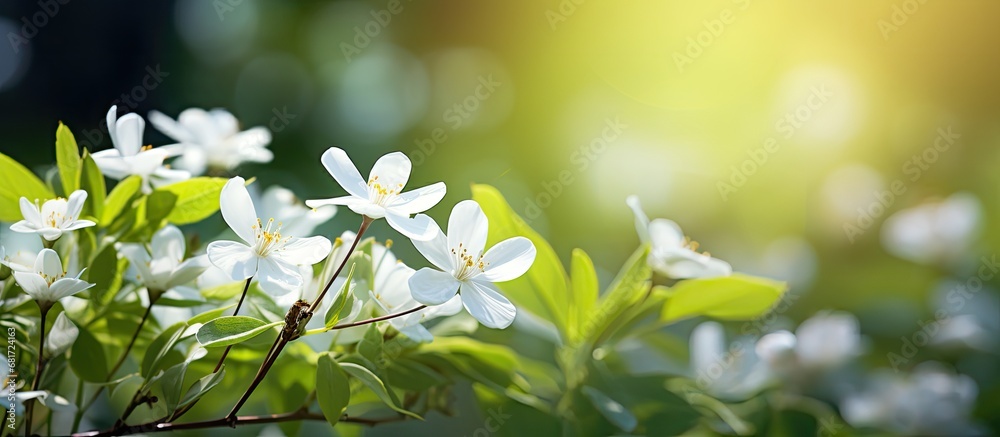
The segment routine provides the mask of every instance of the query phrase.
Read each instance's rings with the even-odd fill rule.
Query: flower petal
[[[193,281],[208,269],[212,265],[206,255],[201,255],[186,260],[179,265],[171,274],[168,281],[168,289],[189,283]]]
[[[242,239],[249,244],[253,244],[255,240],[254,227],[259,226],[258,217],[250,196],[245,186],[245,180],[241,177],[234,177],[225,184],[220,195],[220,205],[223,218],[233,231]]]
[[[132,267],[139,271],[140,280],[145,281],[154,277],[150,269],[151,258],[145,247],[141,244],[123,244],[118,248],[118,252],[128,260]]]
[[[321,261],[331,253],[332,247],[331,243],[326,237],[319,236],[304,238],[296,238],[292,237],[285,245],[282,250],[273,253],[272,256],[276,256],[287,263],[294,265],[305,265],[310,266]]]
[[[472,200],[467,200],[457,203],[451,213],[448,226],[448,248],[457,250],[461,243],[463,248],[468,250],[469,254],[475,258],[484,250],[488,231],[488,221],[479,204]]]
[[[173,225],[168,225],[153,234],[151,241],[152,257],[156,259],[168,259],[174,262],[172,265],[178,265],[183,259],[185,255],[186,242],[180,229]]]
[[[400,192],[407,182],[410,175],[412,166],[410,160],[406,155],[400,152],[392,152],[381,157],[375,162],[371,170],[368,182],[371,183],[376,182],[386,189]]]
[[[485,326],[496,329],[504,329],[512,323],[516,314],[516,307],[498,291],[492,283],[472,280],[463,283],[461,293],[463,305],[470,314]]]
[[[684,235],[680,227],[673,221],[665,219],[653,219],[648,226],[650,239],[654,248],[661,247],[668,248],[681,247],[684,243]]]
[[[303,280],[296,266],[287,263],[278,258],[268,257],[260,259],[258,274],[258,280],[262,289],[267,292],[274,295],[282,295],[294,291],[301,286]]]
[[[395,214],[391,211],[387,211],[386,219],[390,226],[405,236],[416,241],[423,241],[431,239],[440,231],[434,221],[428,216],[424,214],[419,214],[412,218],[401,215]]]
[[[49,288],[50,299],[53,301],[57,301],[61,299],[81,292],[96,285],[85,281],[74,278],[63,278],[54,282]]]
[[[36,300],[48,300],[49,291],[48,283],[38,273],[29,272],[13,271],[14,278],[18,285],[29,295]]]
[[[61,237],[63,232],[60,228],[46,227],[47,228],[42,228],[35,231],[39,234],[46,240],[50,241],[54,241]]]
[[[94,226],[97,224],[90,220],[76,220],[71,223],[67,225],[62,228],[63,231],[70,231]]]
[[[439,305],[445,303],[455,296],[461,283],[450,274],[429,268],[422,268],[411,276],[408,282],[412,296],[418,302],[428,305]]]
[[[499,282],[511,280],[521,276],[531,267],[536,255],[536,250],[532,242],[524,237],[513,237],[496,244],[485,253],[482,260],[486,265],[484,272],[481,276],[491,282]]]
[[[649,228],[649,221],[648,217],[642,209],[638,197],[634,195],[631,195],[626,198],[626,203],[633,211],[636,230],[640,240],[642,243],[646,243],[650,241]]]
[[[207,254],[211,263],[226,273],[234,281],[247,279],[257,273],[258,266],[258,258],[252,248],[244,244],[232,241],[216,241],[209,244],[207,248]]]
[[[58,253],[51,249],[45,248],[38,253],[34,266],[34,271],[50,277],[61,277],[64,273]]]
[[[428,343],[433,341],[433,335],[422,325],[420,323],[404,327],[397,329],[403,334],[410,339],[419,343]]]
[[[359,172],[344,150],[333,147],[324,152],[321,158],[321,162],[333,178],[349,193],[354,196],[365,199],[369,198],[366,184]]]
[[[160,187],[187,180],[191,178],[191,173],[185,170],[172,169],[164,167],[157,167],[150,176],[151,184],[156,187]]]
[[[406,215],[421,213],[429,209],[434,206],[442,200],[446,193],[446,186],[442,181],[434,184],[423,187],[400,194],[394,204],[390,205],[389,209],[401,214]]]
[[[21,197],[19,201],[20,210],[25,221],[31,224],[40,225],[43,221],[39,211],[36,205],[28,200],[26,197]],[[23,232],[22,230],[17,232]]]
[[[168,116],[156,110],[151,110],[147,116],[150,123],[159,131],[165,135],[179,142],[193,142],[194,138],[186,128],[176,121]]]
[[[112,137],[115,148],[120,151],[123,157],[135,156],[139,152],[142,146],[142,139],[145,126],[145,122],[139,114],[130,113],[118,118],[114,125],[115,135]],[[112,126],[109,123],[109,131]]]
[[[431,221],[436,231],[434,237],[426,241],[414,240],[412,242],[414,246],[427,260],[440,269],[444,271],[451,271],[455,269],[454,258],[450,253],[449,249],[447,236],[442,232],[435,222]]]
[[[367,199],[360,198],[353,196],[345,196],[333,198],[308,200],[305,202],[308,207],[313,208],[318,208],[329,205],[347,205],[345,206],[364,204],[371,204]]]
[[[21,233],[36,233],[38,230],[33,223],[26,220],[22,220],[15,223],[10,226],[10,230]]]
[[[82,190],[77,190],[70,194],[67,204],[65,216],[67,221],[71,221],[79,219],[83,207],[88,195],[86,191]]]
[[[658,272],[674,279],[707,278],[732,275],[732,266],[725,261],[692,251],[684,248],[669,250],[655,250],[651,253],[650,262],[652,268]]]

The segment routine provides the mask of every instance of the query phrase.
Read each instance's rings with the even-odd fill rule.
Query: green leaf
[[[176,183],[159,188],[153,192],[167,193],[172,194],[176,198],[166,220],[177,225],[189,224],[203,220],[218,211],[220,207],[220,193],[227,180],[223,178],[205,177],[197,177],[188,180]],[[167,194],[161,194],[165,199]]]
[[[95,286],[89,289],[90,297],[91,301],[98,307],[104,306],[112,300],[120,288],[122,283],[122,269],[119,268],[124,263],[120,263],[118,257],[118,253],[113,244],[108,244],[95,256],[93,261],[87,271],[87,281],[95,284]]]
[[[582,338],[596,344],[618,317],[634,306],[645,294],[649,288],[652,272],[647,263],[649,249],[648,245],[643,245],[628,259],[598,305],[583,322]],[[584,352],[589,357],[589,349]]]
[[[56,159],[63,188],[65,195],[67,196],[79,188],[80,183],[81,161],[79,149],[76,141],[71,131],[67,126],[60,122],[56,132]]]
[[[350,385],[347,376],[336,361],[327,352],[318,356],[316,379],[315,383],[317,399],[324,416],[331,425],[337,425],[351,399]]]
[[[123,211],[139,191],[142,184],[142,180],[140,176],[133,175],[128,177],[117,184],[112,190],[105,200],[103,213],[99,220],[102,225],[106,226],[112,223]]]
[[[148,222],[154,226],[154,229],[158,229],[163,221],[174,209],[178,200],[178,196],[170,192],[161,190],[156,190],[146,198],[146,218]]]
[[[172,349],[182,334],[187,325],[183,322],[179,322],[162,331],[149,345],[145,351],[141,366],[141,374],[146,377],[149,377],[157,371],[160,370],[157,366]]]
[[[522,218],[515,213],[497,189],[491,186],[478,184],[472,186],[473,199],[479,203],[489,221],[488,246],[515,236],[524,236],[531,240],[537,251],[536,257],[532,266],[527,273],[516,279],[496,284],[512,302],[546,320],[550,321],[563,333],[567,333],[566,309],[570,307],[571,298],[567,286],[567,276],[559,258],[550,245],[537,233],[526,224]]]
[[[395,396],[391,394],[381,379],[365,367],[352,363],[341,363],[340,365],[343,370],[360,381],[367,387],[381,400],[394,411],[411,417],[416,419],[423,420],[420,416],[401,407],[398,402]]]
[[[635,416],[623,406],[619,403],[610,398],[600,391],[592,387],[584,386],[581,391],[591,402],[596,409],[610,422],[625,432],[632,432],[636,427],[638,422]]]
[[[340,319],[341,313],[347,305],[349,297],[353,297],[352,289],[351,285],[356,265],[352,264],[347,277],[340,290],[327,312],[325,316],[325,327],[330,328],[336,325]]]
[[[277,321],[270,324],[252,317],[242,316],[229,316],[215,319],[205,324],[197,331],[196,338],[203,347],[224,347],[251,339],[276,326],[282,325],[285,321]]]
[[[88,150],[84,149],[83,154],[80,179],[81,183],[81,188],[88,192],[88,196],[83,211],[84,215],[96,217],[102,217],[105,199],[107,192],[104,177],[100,171]]]
[[[758,277],[737,274],[732,276],[706,279],[695,279],[683,281],[671,288],[671,294],[661,311],[661,320],[671,322],[695,316],[706,316],[726,320],[748,320],[762,315],[768,311],[787,289],[786,283]]]
[[[241,294],[245,285],[245,281],[237,281],[201,290],[201,294],[204,298],[214,300],[228,300]]]
[[[185,394],[179,403],[177,407],[183,407],[199,399],[221,382],[225,376],[225,365],[223,365],[218,372],[212,373],[201,378],[193,384]]]
[[[109,371],[105,354],[103,347],[99,341],[86,329],[80,329],[76,340],[71,347],[70,366],[74,373],[81,379],[88,382],[102,383],[108,380],[109,376]]]
[[[193,317],[187,321],[187,326],[192,326],[196,324],[201,324],[206,323],[221,316],[224,313],[228,311],[235,306],[235,304],[231,304],[226,306],[210,310],[197,315]]]
[[[593,263],[587,254],[582,249],[576,249],[572,252],[571,271],[571,284],[573,295],[573,307],[570,312],[571,324],[577,331],[582,331],[590,313],[596,304],[599,293],[599,285],[597,275]]]
[[[20,197],[24,197],[33,202],[37,199],[42,201],[56,197],[51,191],[41,180],[25,167],[6,155],[0,153],[0,221],[15,222],[22,219],[19,204]]]
[[[166,406],[168,414],[172,413],[176,408],[181,399],[184,379],[189,362],[186,361],[170,367],[156,379],[162,392],[163,398],[159,400]]]
[[[366,330],[364,335],[357,345],[357,350],[360,355],[368,360],[379,368],[384,367],[384,354],[383,352],[384,340],[383,336],[376,323],[372,323]]]

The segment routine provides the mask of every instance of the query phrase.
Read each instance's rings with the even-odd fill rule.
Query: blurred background
[[[976,381],[971,421],[998,432],[1000,313],[996,257],[1000,244],[1000,57],[996,2],[892,1],[813,2],[737,0],[623,2],[570,0],[486,2],[408,1],[267,2],[248,0],[133,3],[54,1],[0,3],[0,125],[0,151],[35,169],[53,162],[52,141],[61,119],[91,151],[112,147],[100,123],[112,103],[122,112],[162,111],[173,118],[188,107],[229,109],[245,127],[266,126],[273,132],[274,163],[242,166],[234,173],[290,188],[304,199],[341,195],[317,158],[334,144],[347,150],[364,174],[378,155],[400,149],[414,161],[413,187],[443,179],[450,189],[446,200],[430,213],[441,223],[454,203],[469,197],[470,182],[495,184],[515,208],[567,260],[573,247],[586,249],[606,284],[638,243],[625,197],[636,193],[650,216],[674,219],[712,255],[730,261],[736,270],[790,281],[794,300],[784,316],[797,323],[824,309],[852,312],[861,326],[864,368],[908,371],[929,360]],[[899,362],[891,354],[906,354],[905,341],[943,311],[951,331]],[[320,230],[331,235],[358,226],[354,216],[342,212]],[[147,124],[146,141],[156,146],[173,142]],[[398,246],[403,259],[421,259],[405,243]],[[375,236],[392,235],[384,223],[377,224]]]

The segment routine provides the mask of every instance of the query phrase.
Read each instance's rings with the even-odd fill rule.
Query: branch
[[[102,431],[92,431],[73,434],[72,437],[101,437],[127,435],[142,433],[151,433],[187,430],[242,426],[305,420],[326,421],[325,417],[321,414],[308,412],[305,408],[291,413],[268,415],[237,416],[234,421],[230,421],[226,418],[181,424],[167,423],[150,423]],[[398,416],[383,418],[372,418],[350,417],[345,415],[340,418],[340,422],[351,423],[368,426],[375,426],[379,424],[405,420],[405,416]]]

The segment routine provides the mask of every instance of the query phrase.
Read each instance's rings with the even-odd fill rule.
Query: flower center
[[[280,230],[282,225],[279,222],[274,228],[274,219],[270,218],[265,226],[258,217],[256,225],[252,226],[255,238],[254,250],[260,257],[265,257],[274,251],[278,251],[282,250],[284,246],[291,237],[282,237]]]
[[[477,276],[482,273],[489,264],[483,261],[483,250],[474,256],[470,254],[464,244],[460,243],[458,247],[451,249],[451,253],[454,258],[457,269],[454,275],[458,280],[463,281]]]
[[[370,201],[380,206],[384,206],[390,203],[389,200],[394,199],[401,191],[404,185],[401,183],[393,185],[383,185],[378,181],[379,177],[375,175],[372,176],[368,182]]]
[[[688,249],[693,252],[701,254],[707,257],[710,257],[710,253],[706,251],[704,252],[697,252],[701,244],[693,240],[689,236],[685,236],[681,246]]]
[[[66,276],[66,272],[65,271],[55,276],[49,276],[43,272],[37,272],[47,283],[50,286],[55,282],[60,279],[64,278]]]

